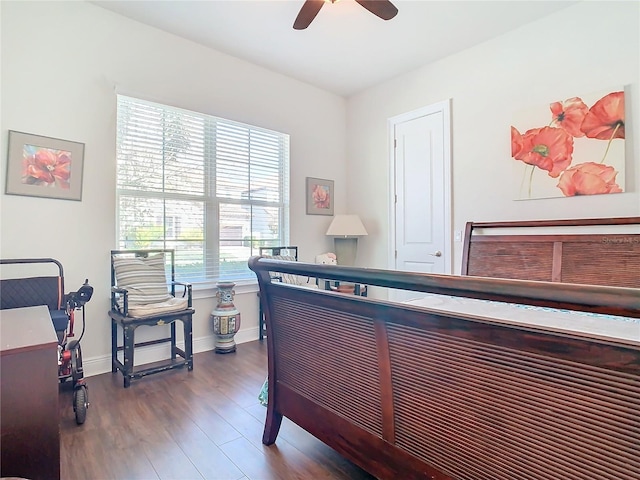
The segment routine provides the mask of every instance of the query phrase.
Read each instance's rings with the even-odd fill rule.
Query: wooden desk
[[[1,444],[0,477],[24,477],[32,480],[60,478],[60,449],[58,395],[57,339],[47,306],[38,306],[0,310],[0,421]]]

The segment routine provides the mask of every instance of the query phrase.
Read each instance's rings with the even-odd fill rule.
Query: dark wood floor
[[[275,445],[266,448],[261,442],[266,409],[258,403],[257,396],[266,375],[266,343],[256,341],[238,345],[236,353],[222,355],[209,352],[196,354],[192,373],[180,369],[149,376],[133,382],[130,388],[123,389],[122,375],[109,373],[87,378],[91,403],[85,425],[75,425],[70,391],[63,387],[60,394],[61,478],[65,480],[106,479],[268,479],[369,479],[373,478],[285,418]]]

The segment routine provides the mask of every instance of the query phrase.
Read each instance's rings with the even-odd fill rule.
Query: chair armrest
[[[186,295],[187,296],[188,302],[188,307],[191,308],[192,306],[192,284],[190,283],[176,281],[172,281],[174,282],[171,282],[172,286],[172,290],[176,291],[175,290],[175,286],[180,286],[184,287],[182,295],[183,299]]]
[[[118,312],[123,314],[124,316],[128,316],[128,289],[122,288],[115,286],[111,286],[111,309]],[[117,298],[118,295],[121,295],[122,299],[123,299],[121,308]]]

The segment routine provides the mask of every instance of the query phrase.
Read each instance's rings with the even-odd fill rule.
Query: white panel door
[[[394,147],[394,176],[395,204],[393,210],[395,225],[393,243],[395,247],[393,267],[398,270],[438,274],[451,273],[450,216],[450,164],[448,103],[444,102],[400,117],[393,125]],[[414,294],[394,295],[394,301],[417,296]]]

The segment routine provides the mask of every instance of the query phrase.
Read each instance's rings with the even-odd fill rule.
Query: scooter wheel
[[[86,386],[82,385],[74,391],[74,405],[75,419],[77,424],[80,425],[84,423],[86,419],[86,415],[88,406],[88,398]]]

